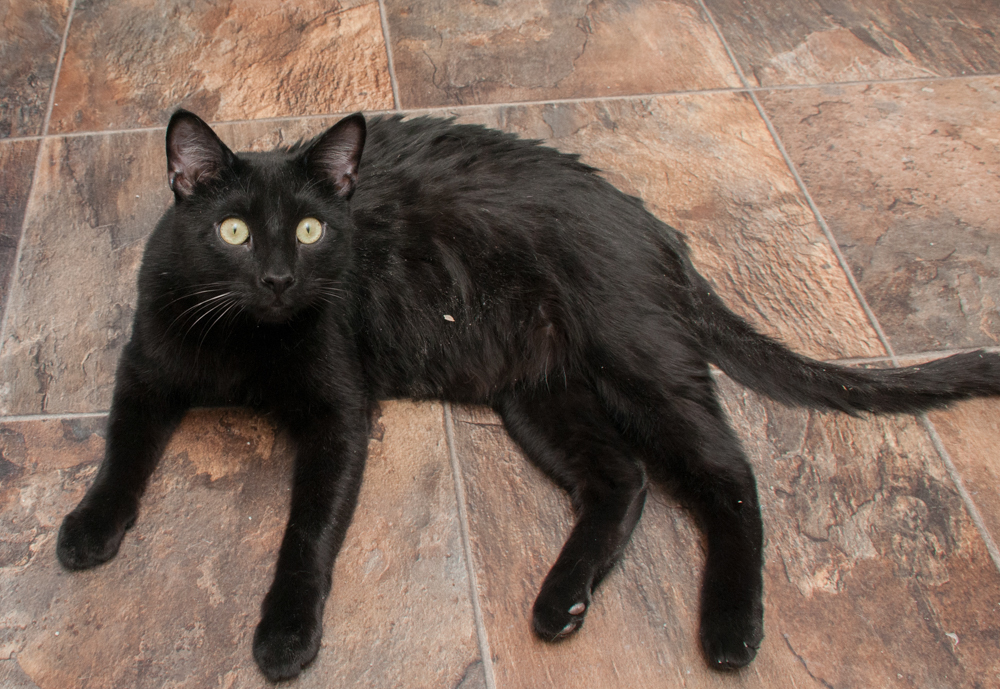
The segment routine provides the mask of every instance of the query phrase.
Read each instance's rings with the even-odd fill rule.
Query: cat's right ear
[[[166,149],[168,164],[169,184],[178,201],[188,198],[194,191],[198,185],[217,178],[235,159],[234,155],[203,120],[196,115],[185,110],[178,110],[171,118],[167,128],[166,141]]]
[[[366,137],[366,124],[364,116],[360,113],[356,113],[341,120],[316,139],[305,153],[305,159],[311,174],[329,181],[338,195],[345,198],[350,198],[357,183],[358,171]]]

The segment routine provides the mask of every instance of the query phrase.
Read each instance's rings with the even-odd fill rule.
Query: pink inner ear
[[[201,121],[181,120],[169,131],[168,166],[170,186],[175,192],[185,196],[191,194],[199,182],[208,180],[218,175],[226,164],[227,149],[217,138],[209,127]]]
[[[311,166],[314,173],[331,181],[339,196],[350,196],[356,183],[359,163],[365,139],[365,127],[362,119],[359,124],[356,118],[349,118],[331,128],[317,143],[311,152]]]
[[[344,173],[337,177],[334,182],[334,187],[338,194],[338,195],[343,196],[348,194],[352,191],[357,179],[357,175],[353,172],[348,173]]]

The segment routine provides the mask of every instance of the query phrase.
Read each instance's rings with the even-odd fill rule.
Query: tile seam
[[[1000,573],[1000,551],[973,499],[966,488],[960,474],[936,429],[933,423],[926,413],[920,413],[918,417],[930,437],[933,444],[968,511],[971,520],[979,532],[984,542],[990,557],[996,569]]]
[[[942,81],[962,81],[973,80],[981,78],[986,79],[1000,77],[1000,73],[983,73],[970,75],[941,75],[913,77],[903,77],[890,79],[853,80],[826,82],[821,82],[813,84],[777,84],[765,86],[754,86],[746,82],[746,89],[754,92],[769,91],[817,89],[844,86],[890,85],[895,84],[916,83]]]
[[[898,369],[901,365],[900,361],[874,313],[870,308],[842,253],[836,240],[810,194],[765,110],[756,96],[755,90],[748,88],[748,93],[786,163],[799,188],[816,218],[846,276],[853,291],[888,355],[884,359]],[[1000,572],[1000,552],[972,497],[965,488],[964,483],[943,442],[927,414],[922,412],[917,416],[931,440],[933,446],[958,492],[972,521],[984,542],[996,570]],[[698,1],[714,28],[743,84],[749,88],[749,83],[725,38],[703,0]]]
[[[626,94],[613,96],[595,96],[530,100],[461,105],[444,105],[404,108],[397,102],[395,108],[363,110],[368,115],[429,113],[473,110],[506,107],[592,103],[614,101],[685,96],[818,89],[836,87],[967,80],[1000,77],[1000,73],[989,74],[920,77],[893,79],[760,86],[747,85],[742,86]],[[156,125],[105,130],[90,130],[0,139],[0,143],[64,138],[92,137],[155,131],[165,131],[167,125]],[[210,121],[209,125],[216,126],[289,122],[299,120],[324,119],[349,114],[348,112],[327,112],[304,115],[285,115],[265,118]],[[398,98],[394,92],[394,101]]]
[[[43,122],[42,135],[45,138],[48,134],[52,112],[56,95],[59,79],[68,41],[68,37],[75,12],[77,0],[72,0],[69,8],[59,53],[53,78],[53,83],[51,89],[45,117]]]
[[[398,88],[398,84],[394,66],[394,57],[392,47],[391,36],[387,13],[385,6],[384,0],[378,0],[383,37],[386,48],[388,67],[395,111],[399,111],[401,107]]]
[[[48,101],[44,118],[34,167],[21,224],[21,229],[9,277],[9,288],[3,307],[3,313],[0,319],[0,350],[6,341],[7,329],[12,305],[15,303],[15,295],[19,295],[18,279],[28,223],[35,199],[35,192],[45,151],[49,125],[71,25],[75,12],[76,0],[72,0],[69,7]]]
[[[474,619],[481,658],[484,670],[486,689],[496,689],[492,656],[479,598],[478,578],[476,572],[469,532],[468,517],[464,487],[464,480],[457,454],[454,430],[454,424],[451,403],[443,402],[443,416],[450,461],[452,468],[459,519],[460,530],[467,567]]]
[[[21,136],[16,137],[0,138],[0,145],[10,144],[34,141],[43,141],[45,137],[40,134],[39,135]]]
[[[929,350],[896,355],[896,362],[906,365],[906,361],[932,360],[948,357],[959,354],[981,351],[992,353],[1000,353],[1000,347],[994,346],[986,346],[982,347],[959,348],[944,350]],[[887,355],[878,357],[854,357],[824,360],[827,363],[842,365],[846,365],[893,362],[893,358]]]
[[[0,416],[0,423],[29,422],[57,420],[63,420],[93,418],[100,418],[108,415],[109,411],[99,411],[97,412],[72,412],[49,414],[25,414]]]

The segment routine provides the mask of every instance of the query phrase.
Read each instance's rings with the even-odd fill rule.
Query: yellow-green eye
[[[322,223],[314,218],[305,218],[297,225],[296,234],[298,241],[304,244],[311,244],[317,241],[321,237],[323,232]]]
[[[249,236],[249,230],[247,224],[242,220],[235,218],[227,218],[220,224],[219,229],[220,235],[225,242],[234,245],[239,245],[245,243]]]

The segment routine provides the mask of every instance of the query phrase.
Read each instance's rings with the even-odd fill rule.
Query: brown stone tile
[[[761,99],[806,184],[837,239],[865,295],[898,353],[1000,344],[1000,222],[994,209],[1000,194],[1000,138],[1000,77],[915,83],[833,87],[760,93]]]
[[[0,414],[64,411],[100,411],[108,408],[118,354],[129,337],[135,296],[135,280],[145,239],[171,198],[167,185],[162,132],[141,132],[118,135],[45,140],[30,214],[26,221],[20,266],[11,293],[5,343],[0,355]]]
[[[69,8],[69,0],[40,0],[36,1],[0,0],[0,138],[27,136],[41,135]]]
[[[21,142],[0,142],[0,318],[5,308],[9,291],[10,276],[12,272],[31,185],[39,143],[35,140]]]
[[[393,43],[394,65],[403,108],[580,97],[625,95],[739,86],[739,80],[716,34],[693,0],[666,0],[661,2],[561,0],[468,3],[454,0],[388,0],[385,4]]]
[[[881,355],[883,351],[830,248],[751,101],[741,94],[714,94],[571,104],[519,106],[456,112],[462,121],[478,122],[545,141],[563,151],[581,153],[584,161],[604,170],[605,177],[621,189],[642,198],[657,216],[683,232],[693,249],[695,264],[710,278],[734,310],[798,350],[823,359]]]
[[[933,412],[929,416],[957,470],[967,491],[983,519],[984,523],[995,543],[1000,542],[1000,463],[997,459],[997,450],[1000,446],[1000,403],[996,400],[976,400],[956,405],[948,410]]]
[[[1000,628],[1000,577],[944,466],[919,422],[913,416],[852,418],[838,414],[821,414],[789,409],[763,399],[722,378],[725,405],[755,467],[765,518],[766,544],[767,633],[827,686],[979,687],[1000,679],[1000,657],[995,652]]]
[[[116,559],[90,572],[62,572],[54,557],[55,534],[64,512],[74,506],[93,476],[103,448],[102,420],[7,423],[0,429],[3,481],[0,540],[4,547],[0,583],[5,610],[0,615],[0,653],[15,660],[22,674],[43,689],[70,687],[265,687],[250,655],[250,642],[286,518],[290,455],[287,443],[265,420],[238,410],[200,410],[190,414],[173,440],[155,477],[136,527],[128,535]],[[356,517],[337,565],[325,622],[324,647],[297,686],[450,687],[482,676],[451,473],[439,405],[387,404],[370,445],[371,458]]]
[[[378,4],[361,0],[334,1],[310,0],[280,7],[264,1],[189,4],[176,1],[132,0],[117,2],[91,2],[77,9],[67,46],[50,127],[56,133],[136,127],[164,124],[173,108],[184,107],[214,121],[392,108],[393,102]]]
[[[17,663],[15,659],[6,660],[0,661],[0,685],[7,689],[38,689],[36,684],[30,680]]]
[[[993,0],[969,0],[958,4],[939,0],[844,0],[836,3],[819,0],[705,0],[747,78],[761,86],[876,80],[926,76],[948,76],[1000,72],[1000,46],[995,39],[1000,28],[1000,15]]]
[[[767,535],[765,639],[754,665],[735,676],[718,675],[705,667],[696,642],[698,585],[703,559],[701,539],[688,514],[655,491],[621,564],[600,587],[582,631],[564,643],[548,645],[536,640],[530,630],[531,605],[538,588],[571,525],[568,499],[522,458],[491,414],[478,409],[456,410],[456,445],[463,473],[473,557],[498,688],[566,686],[568,678],[586,678],[587,686],[844,686],[975,687],[1000,676],[1000,663],[995,652],[1000,604],[1000,578],[928,438],[913,417],[861,420],[789,410],[766,401],[724,379],[721,385],[729,413],[757,471]]]

